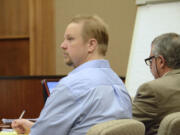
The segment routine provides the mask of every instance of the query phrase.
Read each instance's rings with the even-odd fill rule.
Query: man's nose
[[[66,45],[65,41],[63,41],[60,46],[62,49],[65,49],[67,45]]]

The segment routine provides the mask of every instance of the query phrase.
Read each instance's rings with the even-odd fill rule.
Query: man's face
[[[64,37],[64,41],[62,42],[61,47],[63,49],[64,59],[65,63],[70,66],[76,67],[82,64],[87,61],[88,53],[88,47],[87,43],[83,40],[82,36],[82,32],[83,24],[81,23],[70,23],[67,27],[65,31]]]
[[[155,57],[151,59],[150,69],[152,74],[153,75],[155,79],[159,78],[159,72],[158,69],[159,71],[158,66],[157,64],[158,64],[156,60],[158,58]],[[153,46],[152,44],[150,55],[150,57],[155,55],[152,53],[152,51]]]

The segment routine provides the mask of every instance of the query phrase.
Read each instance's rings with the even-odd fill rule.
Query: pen
[[[26,111],[24,109],[19,118],[19,120],[20,118],[21,120],[24,115]]]

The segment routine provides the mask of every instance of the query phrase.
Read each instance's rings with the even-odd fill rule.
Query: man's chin
[[[66,61],[68,62],[65,62],[67,66],[73,66],[73,63],[70,61]]]

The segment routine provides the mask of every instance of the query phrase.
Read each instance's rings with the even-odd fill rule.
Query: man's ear
[[[160,68],[164,68],[166,66],[166,62],[163,56],[160,55],[159,58],[158,63],[159,61]]]
[[[88,52],[92,52],[96,49],[97,45],[97,40],[93,38],[91,39],[89,39],[88,44]]]

